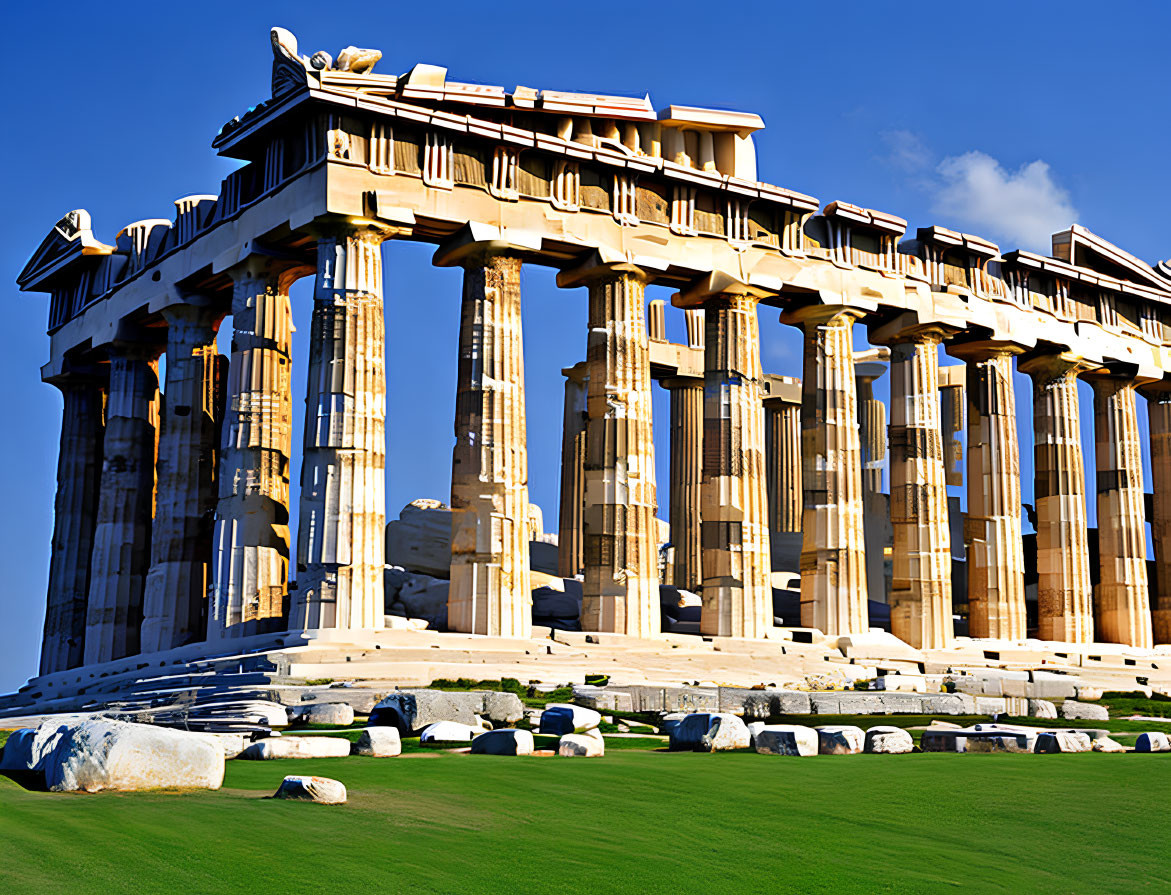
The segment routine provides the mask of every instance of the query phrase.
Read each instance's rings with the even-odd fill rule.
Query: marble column
[[[1021,487],[1012,357],[1020,350],[1010,345],[979,343],[949,346],[949,351],[967,361],[968,429],[968,513],[965,535],[968,556],[969,630],[970,636],[1019,640],[1026,636],[1023,545],[1021,530]]]
[[[937,649],[949,646],[953,637],[950,534],[939,395],[939,345],[945,334],[937,328],[923,327],[893,335],[891,347],[890,516],[893,529],[893,575],[891,601],[892,633],[917,649]]]
[[[46,613],[39,670],[42,675],[81,666],[84,660],[88,592],[101,480],[105,413],[104,382],[96,376],[70,374],[52,382],[62,393],[64,402],[60,443]]]
[[[1146,559],[1145,504],[1141,458],[1141,445],[1137,422],[1134,379],[1130,377],[1100,374],[1089,377],[1094,389],[1095,432],[1097,468],[1099,556],[1100,570],[1095,616],[1098,640],[1144,648],[1153,646]]]
[[[804,332],[802,427],[803,507],[801,570],[801,625],[816,628],[831,636],[867,632],[869,625],[864,537],[862,467],[851,328],[862,312],[840,305],[813,305],[785,311],[781,321],[801,326]]]
[[[319,235],[308,375],[298,534],[298,575],[290,629],[378,629],[384,626],[385,502],[385,431],[386,387],[381,244],[388,234],[383,228],[362,223],[323,226]]]
[[[596,258],[581,267],[558,275],[559,286],[587,286],[589,295],[587,358],[588,379],[585,470],[583,630],[616,633],[645,638],[660,634],[658,551],[655,520],[656,498],[650,368],[645,305],[646,273],[631,265],[599,263]]]
[[[802,502],[801,437],[800,406],[774,398],[765,400],[766,440],[766,459],[770,532],[799,533],[801,529]]]
[[[585,497],[584,472],[586,443],[587,383],[586,363],[582,362],[561,372],[565,375],[560,491],[558,557],[558,572],[562,578],[571,578],[582,572],[584,565],[584,536],[583,517]]]
[[[885,567],[885,549],[893,540],[890,503],[882,491],[885,463],[887,455],[887,421],[885,404],[874,396],[873,382],[886,373],[887,363],[855,357],[854,365],[858,403],[858,422],[861,454],[863,509],[863,529],[868,599],[888,603],[887,581]],[[872,352],[865,352],[862,357],[873,356]]]
[[[703,580],[702,563],[701,514],[703,471],[704,384],[702,379],[684,377],[664,380],[661,384],[668,389],[670,400],[670,465],[669,516],[671,539],[674,549],[673,586],[697,592]]]
[[[212,580],[208,626],[208,639],[234,638],[286,627],[289,554],[289,487],[292,446],[291,345],[293,328],[287,280],[277,275],[262,258],[254,258],[233,270],[233,333],[218,479],[218,496],[213,533]]]
[[[145,577],[149,567],[155,480],[156,441],[159,401],[156,350],[145,344],[118,345],[110,350],[110,374],[99,503],[91,564],[84,656],[87,666],[139,653]]]
[[[701,521],[703,586],[700,630],[703,635],[763,638],[772,628],[771,559],[768,523],[762,384],[756,298],[747,294],[721,293],[705,301],[705,364],[703,473],[701,493]]]
[[[965,426],[965,387],[958,385],[949,385],[940,387],[941,425],[946,484],[953,487],[962,487],[964,483],[964,453],[963,446]],[[957,369],[949,366],[948,370]]]
[[[1033,383],[1034,457],[1038,588],[1038,639],[1088,644],[1094,640],[1093,594],[1090,572],[1085,483],[1085,464],[1082,450],[1077,375],[1083,368],[1078,359],[1068,355],[1045,354],[1020,360],[1017,368],[1031,376]]]
[[[1153,496],[1152,530],[1156,575],[1156,589],[1152,601],[1152,633],[1154,644],[1171,643],[1171,388],[1167,382],[1160,382],[1144,390],[1148,400],[1148,414]]]
[[[452,477],[452,556],[447,623],[453,631],[505,637],[528,637],[531,631],[526,426],[520,281],[521,259],[509,253],[475,248],[461,258],[464,269]]]
[[[206,638],[212,545],[213,519],[216,506],[216,463],[222,417],[224,360],[216,349],[216,333],[221,314],[203,306],[177,305],[163,312],[168,324],[166,354],[165,405],[158,450],[156,511],[152,529],[151,566],[146,578],[141,652],[161,651]]]

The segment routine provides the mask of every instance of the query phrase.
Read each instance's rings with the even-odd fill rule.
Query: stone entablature
[[[1042,542],[1055,563],[1043,629],[1090,637],[1084,564],[1071,566],[1063,527],[1086,499],[1069,484],[1082,460],[1067,448],[1077,410],[1067,399],[1078,375],[1095,382],[1100,504],[1119,514],[1102,543],[1107,635],[1140,646],[1151,642],[1135,420],[1135,389],[1158,395],[1171,365],[1171,278],[1076,225],[1054,237],[1052,259],[935,225],[906,240],[904,219],[839,201],[830,203],[757,181],[753,136],[760,117],[625,98],[449,83],[445,69],[421,64],[399,78],[371,73],[378,50],[299,56],[293,35],[274,28],[272,97],[224,127],[213,148],[246,164],[223,181],[219,194],[178,199],[174,220],[148,219],[124,227],[111,246],[96,240],[86,211],[65,215],[17,278],[21,290],[50,292],[48,382],[105,391],[109,412],[96,420],[94,393],[68,400],[59,476],[57,544],[81,530],[94,562],[56,563],[45,649],[54,667],[77,661],[79,627],[102,639],[84,650],[94,660],[137,650],[138,630],[126,631],[149,581],[147,642],[159,650],[198,637],[200,578],[207,575],[209,638],[271,632],[289,621],[305,630],[378,627],[384,498],[381,241],[402,238],[438,244],[435,263],[465,269],[453,478],[454,552],[449,624],[462,632],[523,637],[528,634],[527,473],[519,276],[523,263],[557,267],[560,285],[590,289],[588,359],[567,373],[565,462],[577,468],[562,490],[563,573],[585,568],[585,620],[606,632],[657,635],[654,443],[649,410],[652,380],[672,391],[672,474],[675,584],[704,588],[702,632],[760,638],[771,629],[770,532],[801,535],[801,617],[831,634],[866,630],[868,594],[884,574],[861,521],[879,512],[887,418],[869,383],[894,363],[891,432],[894,546],[915,560],[895,563],[895,633],[924,648],[948,642],[951,597],[947,487],[966,481],[972,512],[965,527],[974,633],[1022,638],[1025,619],[1013,357],[1040,372],[1037,428],[1047,486],[1060,482]],[[301,594],[291,601],[289,525],[289,283],[316,274],[299,550]],[[758,306],[772,306],[805,334],[802,382],[764,376],[759,357]],[[164,431],[156,485],[148,456],[160,425],[156,361],[164,349],[187,360],[167,373],[205,418]],[[649,282],[678,289],[672,304],[687,310],[687,345],[667,343],[661,303],[643,320],[643,290]],[[186,530],[215,506],[211,556],[184,549]],[[891,351],[855,364],[851,329],[860,321]],[[214,331],[229,312],[236,330],[228,375],[214,352]],[[134,476],[93,473],[104,453],[135,458]],[[1071,362],[1057,388],[1047,374],[1056,355]],[[140,547],[133,570],[118,568],[118,550]],[[938,346],[966,365],[939,368]],[[218,445],[215,475],[208,472],[207,444]],[[75,618],[88,587],[88,623]],[[145,512],[153,490],[164,511]]]

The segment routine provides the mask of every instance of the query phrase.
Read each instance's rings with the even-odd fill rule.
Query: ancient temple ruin
[[[773,541],[800,540],[800,624],[828,635],[864,634],[889,549],[891,631],[914,649],[947,649],[961,605],[972,637],[1019,641],[1026,637],[1025,558],[1013,366],[1033,378],[1038,638],[1065,643],[1107,642],[1145,649],[1171,640],[1171,269],[1151,267],[1078,225],[1054,236],[1049,257],[934,226],[908,236],[904,219],[838,201],[830,203],[758,180],[753,140],[759,116],[623,98],[453,82],[442,67],[419,64],[400,77],[372,72],[378,51],[301,54],[291,33],[273,29],[272,96],[223,126],[212,147],[242,164],[215,194],[178,199],[174,219],[136,221],[108,244],[95,237],[87,211],[71,211],[54,226],[17,279],[21,290],[48,293],[51,353],[42,375],[65,397],[41,679],[151,656],[226,654],[288,631],[312,642],[384,627],[385,393],[381,243],[407,239],[437,245],[434,264],[464,269],[451,497],[450,632],[524,640],[532,636],[520,271],[525,263],[557,268],[559,285],[589,290],[586,360],[566,371],[559,572],[582,577],[582,629],[651,641],[660,635],[660,583],[702,592],[701,633],[713,639],[773,637]],[[804,332],[801,381],[763,375],[758,318]],[[659,508],[650,395],[654,381],[671,391],[669,507]],[[300,504],[290,506],[294,363],[308,367]],[[292,356],[290,283],[315,276],[310,355]],[[667,342],[661,304],[644,302],[648,283],[675,288],[672,304],[687,311],[687,344]],[[1093,383],[1096,456],[1082,457],[1077,380]],[[1152,508],[1146,508],[1136,401],[1147,400],[1154,478]],[[1098,545],[1095,589],[1086,513],[1085,463],[1097,466]],[[656,514],[670,520],[670,580],[661,582]],[[953,540],[962,529],[967,587],[952,586]],[[878,349],[856,359],[851,332],[861,322]],[[873,398],[870,383],[889,366],[890,410]],[[946,488],[964,483],[968,501],[961,527]],[[217,354],[217,329],[231,315],[232,357]],[[1156,581],[1148,581],[1146,521],[1153,522]],[[299,514],[298,544],[289,544],[291,514]],[[159,358],[165,356],[165,402],[160,401]],[[881,494],[883,465],[889,469],[889,507]],[[963,364],[940,367],[939,348]]]

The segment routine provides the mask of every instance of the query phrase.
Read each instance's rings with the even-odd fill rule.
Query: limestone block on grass
[[[923,713],[928,714],[958,715],[975,713],[975,701],[973,697],[967,694],[937,694],[923,697]]]
[[[989,731],[978,734],[969,734],[965,737],[966,743],[964,751],[968,753],[987,753],[996,752],[1029,753],[1034,752],[1036,741],[1036,734],[1032,732],[994,731]]]
[[[1028,700],[1028,707],[1029,715],[1033,717],[1055,719],[1058,717],[1057,709],[1054,703],[1048,700],[1034,699]]]
[[[201,733],[200,735],[205,737],[223,751],[225,759],[229,760],[237,757],[250,745],[249,741],[244,734],[230,733]]]
[[[1103,706],[1083,703],[1072,700],[1066,700],[1061,707],[1061,716],[1068,719],[1101,720],[1109,720],[1108,710]]]
[[[1124,753],[1128,751],[1126,747],[1109,737],[1103,737],[1092,740],[1092,751],[1096,752],[1115,753]]]
[[[1171,751],[1171,741],[1165,733],[1159,732],[1144,732],[1139,735],[1136,740],[1134,750],[1136,752],[1143,753],[1166,752]]]
[[[1092,748],[1090,736],[1080,732],[1057,730],[1041,732],[1037,737],[1034,751],[1039,754],[1089,752]]]
[[[160,727],[93,718],[68,728],[56,741],[54,748],[41,761],[47,787],[54,791],[78,791],[95,792],[103,790],[128,791],[163,788],[191,788],[220,789],[224,775],[224,751],[204,735]]]
[[[262,760],[346,757],[350,754],[350,741],[344,738],[329,736],[281,736],[262,739],[252,744],[239,755],[240,759],[253,760]]]
[[[313,724],[343,726],[347,727],[353,724],[355,715],[354,710],[349,704],[341,703],[315,703],[292,708],[289,713],[291,722],[298,724]]]
[[[836,755],[857,754],[862,752],[865,740],[865,735],[861,728],[848,725],[832,725],[816,727],[818,735],[818,748],[819,754],[828,755]]]
[[[482,691],[483,707],[480,714],[495,724],[514,724],[524,716],[524,706],[518,695],[508,692]]]
[[[810,697],[809,693],[799,691],[781,690],[776,692],[778,703],[777,707],[780,714],[810,714],[812,710]]]
[[[684,717],[670,732],[670,749],[675,750],[687,750],[711,752],[748,748],[750,744],[750,737],[748,729],[744,722],[738,717],[729,713],[693,713]]]
[[[580,733],[597,728],[601,721],[601,713],[589,708],[568,704],[550,703],[541,715],[540,732],[544,734],[559,735],[570,733]]]
[[[400,755],[402,750],[400,735],[397,728],[381,726],[379,727],[369,727],[363,730],[356,743],[353,750],[355,754],[370,757],[392,757]]]
[[[273,798],[314,802],[321,804],[344,804],[347,800],[347,789],[341,782],[333,779],[315,776],[302,776],[292,775],[285,777]]]
[[[399,690],[388,695],[375,706],[369,717],[368,726],[395,725],[403,735],[415,734],[432,724],[442,721],[452,721],[475,726],[478,716],[482,715],[499,724],[515,723],[524,716],[524,708],[517,694],[494,691],[446,691],[426,689]]]
[[[901,728],[890,726],[877,726],[868,729],[865,733],[864,752],[875,754],[901,754],[913,752],[914,747],[913,738],[909,732]]]
[[[818,754],[818,732],[812,728],[795,725],[763,725],[755,734],[754,744],[757,754],[791,756],[812,756]]]
[[[605,748],[603,736],[596,730],[585,733],[569,733],[561,736],[558,745],[558,755],[565,757],[600,757],[604,755]]]
[[[11,733],[0,754],[0,770],[43,772],[45,759],[52,754],[61,738],[67,735],[70,729],[84,722],[90,716],[79,716],[75,715],[46,720],[36,727],[17,730]]]
[[[494,755],[531,755],[534,749],[534,742],[532,732],[525,730],[505,728],[481,733],[471,741],[471,754]]]
[[[439,721],[427,726],[420,734],[420,742],[427,745],[450,743],[466,744],[485,732],[478,726],[450,721]]]

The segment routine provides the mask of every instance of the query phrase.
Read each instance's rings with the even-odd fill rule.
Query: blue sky
[[[108,242],[130,221],[172,215],[174,198],[214,191],[235,163],[215,157],[209,143],[223,123],[269,95],[268,28],[276,23],[295,31],[305,52],[354,44],[383,50],[378,70],[398,73],[422,61],[446,66],[457,81],[650,96],[658,107],[672,103],[757,111],[767,124],[757,138],[760,179],[830,200],[839,199],[899,214],[916,226],[940,224],[999,240],[1003,248],[1047,249],[1046,233],[1077,221],[1150,262],[1171,255],[1159,209],[1168,207],[1167,8],[1155,3],[841,3],[832,4],[514,4],[156,4],[19,4],[4,17],[12,55],[2,107],[8,138],[0,143],[6,214],[0,217],[0,282],[7,283],[5,436],[0,442],[0,570],[5,623],[0,629],[0,692],[20,685],[36,667],[44,608],[60,410],[58,393],[38,380],[47,352],[45,296],[18,294],[14,277],[53,223],[70,208],[89,209],[98,237]],[[389,401],[388,505],[391,517],[414,497],[449,495],[460,274],[431,267],[429,246],[393,243],[386,252]],[[586,335],[584,290],[558,291],[549,269],[526,268],[523,282],[531,496],[555,528],[559,466],[562,368],[583,359]],[[762,315],[762,355],[767,372],[800,375],[800,338],[769,313]],[[305,280],[294,289],[298,426],[311,295]],[[1026,501],[1031,500],[1031,443],[1027,379],[1017,377]],[[665,515],[667,401],[659,393],[655,406]],[[668,329],[678,339],[682,323],[674,313]],[[1090,423],[1087,389],[1082,413]]]

